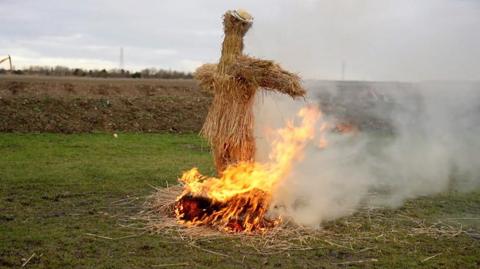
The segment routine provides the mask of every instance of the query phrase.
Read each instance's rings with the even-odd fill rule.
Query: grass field
[[[435,268],[480,268],[480,190],[468,194],[446,193],[433,197],[414,200],[395,210],[365,211],[324,225],[324,234],[310,240],[302,250],[283,250],[267,253],[260,251],[261,246],[246,246],[237,238],[228,237],[197,241],[194,247],[180,237],[146,233],[122,226],[141,210],[146,197],[155,190],[150,186],[160,187],[175,183],[180,172],[196,165],[206,174],[214,172],[207,145],[195,135],[151,134],[121,134],[115,139],[109,134],[0,134],[0,268],[18,267],[25,263],[27,268],[209,268],[343,268],[347,267],[408,268],[416,267]]]

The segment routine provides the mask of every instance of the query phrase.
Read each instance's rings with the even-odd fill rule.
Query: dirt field
[[[195,81],[190,79],[117,79],[35,76],[1,75],[0,80],[0,132],[42,132],[65,133],[100,132],[198,132],[202,125],[212,98],[208,93],[201,91]],[[356,82],[343,83],[332,81],[318,81],[311,83],[307,83],[306,87],[312,91],[312,97],[317,99],[325,113],[332,114],[347,123],[351,123],[363,129],[391,129],[387,123],[368,114],[368,106],[371,106],[371,89],[384,86],[380,83]],[[340,94],[333,99],[331,89],[338,86]],[[376,100],[376,105],[381,105],[385,102]],[[395,84],[396,87],[407,85]]]
[[[200,89],[193,79],[112,79],[65,77],[0,75],[0,132],[44,132],[67,133],[102,132],[198,132],[206,116],[212,96]],[[405,103],[417,105],[418,110],[424,101],[419,89],[420,84],[387,82],[331,81],[306,81],[305,86],[309,92],[310,101],[318,102],[324,113],[338,119],[343,123],[355,126],[360,130],[379,131],[390,134],[395,132],[391,122],[391,115],[400,111]],[[480,83],[449,83],[452,91],[467,87],[479,89]]]
[[[211,98],[208,94],[201,92],[194,80],[127,79],[110,79],[16,76],[0,76],[0,132],[56,132],[65,133],[107,131],[142,132],[195,132],[199,130],[206,114]]]

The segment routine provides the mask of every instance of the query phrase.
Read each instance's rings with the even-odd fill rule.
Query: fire
[[[350,123],[339,123],[335,126],[334,131],[339,133],[346,134],[350,133],[355,134],[359,132],[358,127]]]
[[[308,142],[314,139],[316,122],[320,119],[321,113],[318,108],[310,106],[301,109],[296,115],[301,119],[300,124],[296,125],[294,120],[287,121],[285,127],[276,131],[278,136],[272,141],[272,148],[268,162],[263,163],[255,162],[243,162],[229,166],[225,169],[220,177],[210,177],[202,175],[196,167],[186,172],[178,180],[184,184],[184,191],[177,199],[175,210],[177,218],[180,222],[189,225],[209,225],[221,228],[227,231],[240,232],[264,231],[280,222],[280,218],[271,219],[266,216],[275,186],[289,175],[295,162],[301,161],[303,151]]]

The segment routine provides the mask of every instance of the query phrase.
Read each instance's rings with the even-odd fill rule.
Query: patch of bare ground
[[[0,76],[0,132],[52,132],[65,133],[88,132],[165,132],[195,132],[200,129],[207,112],[211,99],[209,95],[201,91],[194,80],[172,79],[112,79],[33,76]]]

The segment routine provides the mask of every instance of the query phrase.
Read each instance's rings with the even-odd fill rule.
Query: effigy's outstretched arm
[[[264,60],[246,56],[240,56],[233,65],[231,70],[231,74],[236,77],[248,81],[252,81],[264,89],[277,91],[291,96],[292,97],[301,97],[305,95],[305,90],[301,85],[301,80],[299,76],[283,69],[277,64],[269,60]]]
[[[205,64],[197,68],[197,69],[194,74],[194,78],[198,81],[201,88],[207,91],[212,92],[213,92],[214,78],[214,76],[217,71],[217,64]]]

